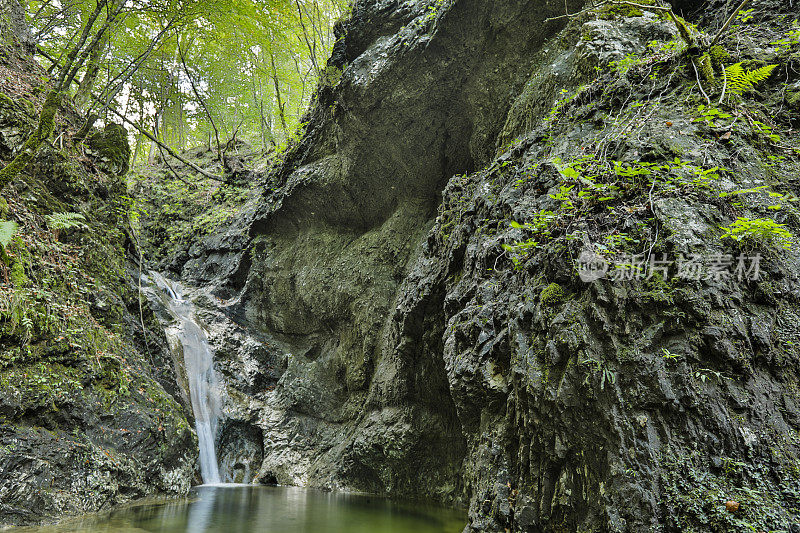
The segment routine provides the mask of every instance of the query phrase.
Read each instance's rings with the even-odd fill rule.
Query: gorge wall
[[[59,110],[56,120],[59,141],[43,143],[34,162],[1,192],[0,214],[4,235],[0,253],[0,527],[56,520],[68,515],[93,512],[151,494],[186,494],[194,480],[198,445],[188,419],[191,411],[180,392],[176,370],[178,362],[169,351],[163,329],[147,306],[139,302],[137,251],[127,232],[129,201],[123,177],[130,154],[125,131],[115,124],[94,132],[80,149],[71,142],[83,120],[68,103]],[[33,131],[46,90],[46,74],[3,23],[7,6],[3,1],[0,18],[0,159],[5,166]],[[15,223],[7,236],[9,222]]]
[[[779,0],[756,0],[712,50],[708,41],[734,6],[722,0],[672,2],[696,29],[636,5],[607,5],[595,12],[549,20],[581,9],[584,2],[532,0],[356,0],[350,16],[336,27],[338,38],[300,139],[276,170],[257,179],[264,191],[226,228],[161,261],[175,276],[199,288],[196,298],[224,385],[218,453],[227,481],[272,482],[432,499],[470,508],[467,531],[800,531],[800,319],[798,177],[800,169],[800,43],[792,32],[797,5]],[[0,524],[30,523],[67,512],[87,512],[147,494],[186,491],[195,474],[196,445],[177,354],[171,353],[158,320],[163,312],[139,303],[139,251],[126,228],[121,158],[120,130],[110,126],[77,164],[57,145],[45,145],[33,166],[5,194],[0,217],[25,221],[16,240],[3,252],[0,350]],[[0,158],[7,162],[31,128],[42,99],[41,70],[19,48],[1,56],[0,100]],[[726,69],[738,64],[746,73],[775,64],[768,78],[734,87]],[[590,250],[595,267],[620,266],[592,282],[578,257]],[[48,215],[79,212],[84,220],[58,231],[50,227]],[[77,130],[75,113],[61,109],[58,131]],[[727,239],[723,231],[738,219],[751,230]],[[654,274],[637,275],[633,261],[664,267]],[[680,32],[693,33],[698,45],[687,48]],[[759,256],[760,277],[748,269]]]
[[[266,181],[263,199],[250,205],[232,227],[195,245],[173,269],[195,284],[214,284],[226,303],[207,317],[220,344],[218,363],[227,384],[231,434],[248,434],[248,447],[261,438],[259,480],[433,498],[470,506],[470,531],[726,531],[747,526],[794,531],[799,527],[798,258],[796,240],[785,250],[778,236],[739,242],[723,238],[722,225],[770,216],[797,235],[797,135],[798,47],[780,44],[796,14],[786,2],[754,1],[751,19],[725,34],[712,59],[701,59],[709,38],[661,13],[613,5],[584,16],[546,20],[581,8],[581,2],[443,0],[429,1],[370,0],[356,2],[351,17],[337,28],[338,39],[301,141]],[[672,257],[675,265],[657,275],[581,282],[576,272],[582,249],[613,265],[639,253],[647,261]],[[724,68],[739,62],[750,69],[778,64],[767,83],[743,91],[714,116],[703,92],[724,100]],[[675,2],[674,8],[704,28],[718,28],[732,6],[724,2]],[[720,274],[719,258],[751,257],[761,255],[761,279]],[[695,279],[678,276],[679,257],[694,257],[702,272]],[[695,33],[701,50],[686,49],[680,31]],[[738,515],[724,510],[727,498],[742,503]]]

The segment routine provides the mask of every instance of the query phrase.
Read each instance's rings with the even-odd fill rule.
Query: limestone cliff
[[[221,462],[231,481],[277,482],[438,500],[470,508],[467,531],[800,531],[800,321],[798,175],[800,168],[800,36],[792,1],[755,0],[712,47],[710,41],[734,7],[721,0],[671,2],[680,19],[644,5],[610,3],[585,13],[579,0],[357,0],[348,18],[336,26],[337,41],[300,139],[274,171],[252,178],[259,194],[237,189],[226,202],[248,201],[224,231],[209,231],[172,257],[155,257],[184,280],[206,289],[198,299],[225,385],[225,415],[218,446]],[[113,126],[91,136],[84,155],[68,141],[78,125],[67,107],[59,113],[59,142],[44,145],[34,165],[5,193],[0,218],[20,225],[2,255],[0,310],[0,524],[31,522],[65,512],[82,512],[149,493],[186,490],[194,471],[195,445],[167,341],[136,287],[138,251],[173,252],[177,243],[155,242],[165,229],[144,225],[153,241],[137,248],[126,235],[123,132]],[[22,46],[2,54],[0,86],[0,158],[7,162],[31,128],[42,97],[41,75]],[[5,17],[0,32],[24,39],[13,17]],[[18,12],[15,0],[0,0],[4,11]]]
[[[222,347],[218,355],[228,385],[229,445],[236,449],[236,434],[257,448],[261,480],[434,498],[470,506],[470,531],[671,531],[796,530],[800,521],[798,350],[798,141],[797,137],[798,43],[788,35],[795,12],[787,2],[753,1],[751,19],[737,21],[708,55],[708,42],[733,7],[724,2],[674,2],[675,10],[698,28],[647,9],[618,4],[573,18],[547,19],[579,11],[582,4],[536,0],[360,0],[338,29],[328,85],[320,87],[301,142],[267,181],[261,202],[245,211],[233,226],[195,246],[178,267],[185,279],[217,285],[226,316],[208,311]],[[732,64],[748,71],[777,64],[768,80],[736,90],[728,82]],[[612,269],[605,278],[585,283],[577,276],[581,251]],[[633,257],[672,263],[654,275],[629,268]],[[679,276],[678,262],[689,256],[701,265],[696,277]],[[735,267],[760,253],[759,279]],[[690,32],[700,45],[688,48],[679,32]],[[741,503],[738,514],[725,511],[727,498]]]

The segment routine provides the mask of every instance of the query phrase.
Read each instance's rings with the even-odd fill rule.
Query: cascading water
[[[202,478],[205,484],[219,484],[221,480],[216,451],[215,440],[218,422],[221,414],[221,404],[218,380],[213,367],[213,353],[206,334],[195,318],[195,308],[191,301],[184,297],[183,288],[179,283],[169,280],[155,272],[150,272],[150,276],[156,284],[166,295],[165,302],[171,313],[177,320],[180,327],[171,331],[167,330],[167,335],[174,335],[183,347],[183,355],[189,388],[191,402],[196,422],[196,429],[200,455],[199,459]]]

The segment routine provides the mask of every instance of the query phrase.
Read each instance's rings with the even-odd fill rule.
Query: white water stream
[[[200,455],[199,459],[202,478],[205,484],[219,484],[221,480],[215,445],[215,438],[219,419],[221,415],[221,404],[218,379],[213,367],[213,353],[206,334],[195,318],[195,308],[191,301],[185,297],[182,286],[178,283],[167,279],[155,272],[149,272],[150,276],[156,284],[167,296],[166,303],[174,318],[178,321],[179,327],[167,329],[167,336],[174,335],[183,347],[183,355],[192,406],[195,418]]]

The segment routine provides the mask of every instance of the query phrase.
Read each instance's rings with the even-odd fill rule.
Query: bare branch
[[[210,173],[200,167],[196,164],[186,159],[179,155],[171,148],[157,139],[156,137],[112,107],[109,107],[108,110],[125,122],[133,127],[139,132],[157,145],[165,150],[174,158],[193,169],[205,177],[219,182],[226,183],[226,181],[220,177]],[[93,94],[92,97],[99,100],[99,97]]]
[[[699,88],[701,92],[705,98],[709,106],[713,105],[712,104],[710,98],[703,88],[698,70],[693,59],[692,58],[691,63],[695,72]]]
[[[750,0],[743,0],[735,10],[731,14],[715,36],[711,42],[710,46],[714,46],[719,41],[723,34],[728,28],[739,12],[748,4]]]

